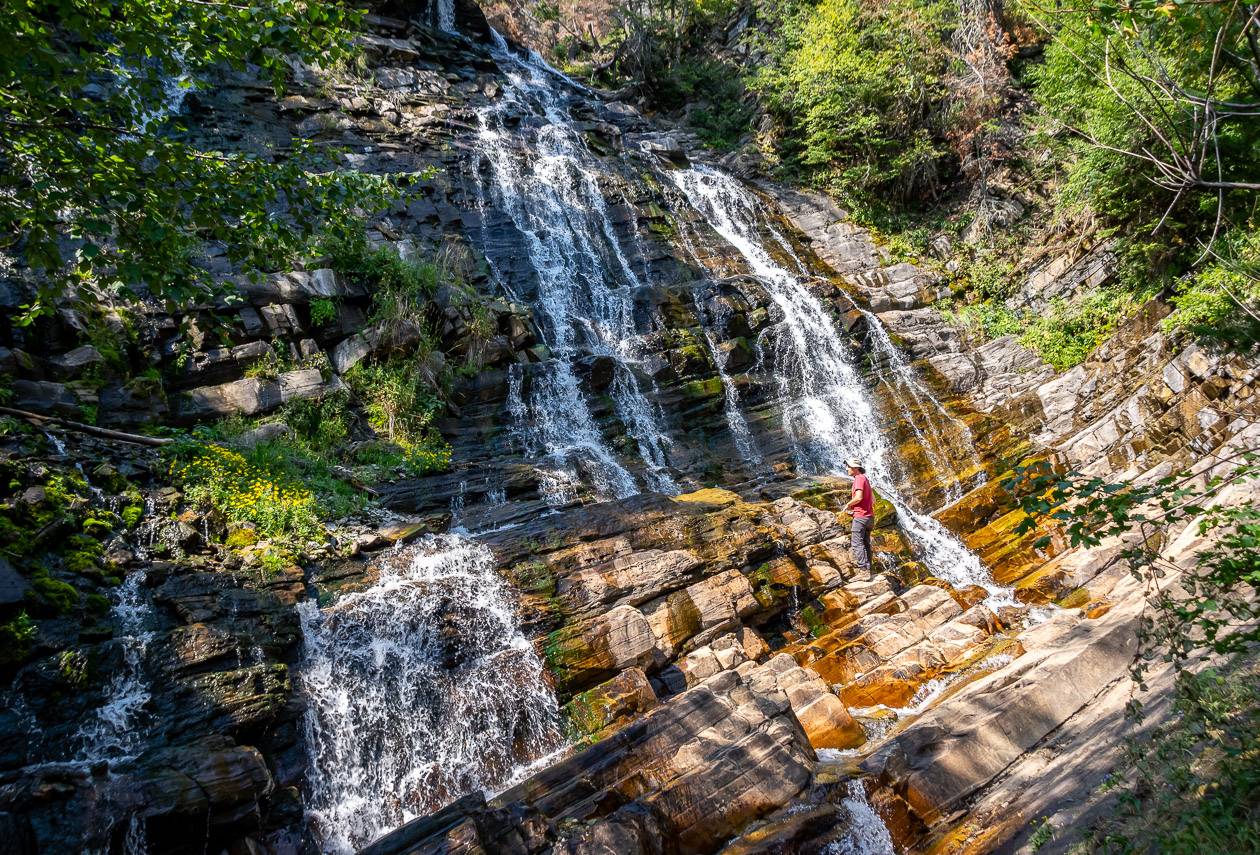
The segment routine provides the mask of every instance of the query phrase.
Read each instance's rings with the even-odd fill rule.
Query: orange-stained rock
[[[1083,615],[1089,619],[1096,619],[1105,615],[1111,610],[1113,603],[1106,599],[1100,599],[1087,604],[1082,610]]]

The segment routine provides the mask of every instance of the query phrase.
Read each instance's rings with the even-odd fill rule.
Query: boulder
[[[657,699],[643,670],[636,667],[624,671],[605,683],[574,696],[565,706],[566,718],[578,732],[593,741],[605,738],[657,706]]]
[[[312,368],[286,372],[274,380],[263,378],[248,378],[215,386],[201,387],[176,395],[174,399],[175,418],[184,423],[233,415],[257,415],[271,411],[292,400],[313,399],[321,398],[340,387],[337,381],[325,382],[319,370]]]

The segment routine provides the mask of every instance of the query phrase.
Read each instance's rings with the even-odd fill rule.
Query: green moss
[[[518,563],[511,568],[510,574],[517,587],[524,592],[545,596],[553,596],[556,589],[556,578],[547,565],[540,561],[535,560]]]
[[[124,507],[120,515],[124,525],[129,529],[133,529],[138,526],[144,515],[144,506],[141,504],[131,504]]]
[[[723,392],[721,379],[717,377],[706,379],[700,379],[689,381],[681,387],[682,396],[689,399],[710,399],[720,396]]]
[[[41,599],[48,604],[58,613],[67,613],[74,609],[79,601],[79,593],[73,586],[59,580],[54,579],[47,575],[46,571],[38,571],[31,580],[33,592]]]
[[[1065,609],[1070,609],[1081,608],[1088,604],[1091,600],[1090,592],[1084,587],[1080,587],[1066,594],[1055,602],[1056,605]]]
[[[825,634],[829,629],[815,608],[811,604],[802,609],[800,613],[801,620],[806,626],[813,637],[818,638]]]
[[[580,738],[591,737],[609,724],[611,700],[599,687],[575,695],[566,705],[564,709],[571,732]]]

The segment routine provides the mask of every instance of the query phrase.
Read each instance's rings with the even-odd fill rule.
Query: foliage
[[[422,329],[429,302],[439,284],[441,273],[438,264],[404,258],[388,247],[373,247],[362,229],[352,228],[323,237],[317,249],[328,258],[328,263],[336,271],[367,290],[373,297],[372,321],[384,324],[388,333],[397,332],[402,325],[409,324]]]
[[[1167,3],[1150,0],[1121,4],[1076,0],[1053,3],[1025,0],[1024,9],[1050,36],[1043,63],[1030,74],[1043,113],[1038,142],[1051,147],[1068,168],[1059,204],[1066,210],[1090,207],[1121,233],[1127,283],[1134,289],[1146,288],[1153,272],[1167,284],[1210,260],[1213,241],[1231,228],[1255,235],[1256,192],[1260,186],[1260,44],[1248,38],[1248,4],[1222,2]],[[1212,272],[1204,272],[1208,281],[1191,284],[1190,304],[1203,295],[1220,294],[1224,282]],[[1240,295],[1254,313],[1258,308],[1253,289]]]
[[[763,40],[770,61],[756,73],[755,86],[784,127],[778,144],[785,163],[803,168],[843,195],[891,194],[901,200],[936,189],[943,173],[944,141],[949,122],[946,77],[951,57],[947,35],[957,6],[945,0],[890,0],[878,3],[867,0],[778,0],[763,6],[773,37]]]
[[[960,324],[987,340],[1007,335],[1016,335],[1019,343],[1032,350],[1057,370],[1062,371],[1082,363],[1133,306],[1134,298],[1119,290],[1099,290],[1072,302],[1059,299],[1052,300],[1048,312],[1015,312],[999,301],[984,301],[968,304],[946,313],[950,320]]]
[[[1172,300],[1176,311],[1164,322],[1167,330],[1185,330],[1200,339],[1240,351],[1254,351],[1260,347],[1260,228],[1254,225],[1247,229],[1235,229],[1217,242],[1207,264],[1193,272]]]
[[[69,287],[82,296],[140,290],[178,304],[213,286],[199,259],[208,244],[222,246],[231,260],[255,272],[304,247],[325,221],[342,222],[356,205],[378,207],[389,193],[386,181],[334,166],[328,156],[298,140],[288,155],[208,150],[181,129],[176,115],[183,94],[216,68],[256,69],[280,90],[294,59],[327,68],[347,57],[361,14],[337,2],[317,3],[288,0],[255,5],[157,0],[6,2],[0,47],[0,239],[0,251],[20,257],[44,287],[26,319],[49,310],[52,296]]]
[[[10,620],[0,624],[0,667],[18,663],[24,660],[29,653],[39,629],[24,609]]]
[[[292,429],[296,443],[305,451],[311,454],[325,458],[350,438],[351,416],[349,410],[349,395],[342,391],[317,400],[305,399],[292,401],[284,405],[278,413],[278,418]]]
[[[338,312],[336,302],[328,298],[314,298],[310,304],[310,313],[311,323],[317,327],[325,326],[336,320]]]
[[[445,407],[414,357],[396,356],[384,362],[361,363],[347,373],[346,379],[363,402],[369,423],[378,433],[404,449],[411,467],[419,473],[444,471],[449,467],[451,450],[433,427],[433,421]]]
[[[719,150],[734,149],[750,128],[754,110],[748,101],[743,76],[738,69],[726,62],[710,56],[686,54],[676,59],[662,59],[662,67],[647,81],[646,88],[658,109],[669,111],[683,111],[686,119],[703,143]]]
[[[1030,322],[1020,338],[1020,343],[1035,351],[1057,370],[1061,371],[1081,363],[1112,330],[1131,305],[1131,299],[1122,293],[1104,290],[1091,293],[1072,303],[1057,299],[1052,302],[1048,313],[1038,313]]]
[[[184,490],[186,500],[195,505],[218,512],[229,522],[253,524],[264,537],[293,542],[323,541],[323,535],[315,493],[288,473],[247,459],[240,453],[217,445],[209,446],[177,457],[171,463],[170,474],[173,481]]]

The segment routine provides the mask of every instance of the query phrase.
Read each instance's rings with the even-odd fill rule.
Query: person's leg
[[[864,518],[863,534],[864,550],[866,557],[866,568],[869,572],[873,563],[873,551],[871,543],[871,535],[873,527],[873,518]]]
[[[869,519],[854,516],[851,526],[851,550],[854,563],[859,570],[870,570],[869,538]]]

